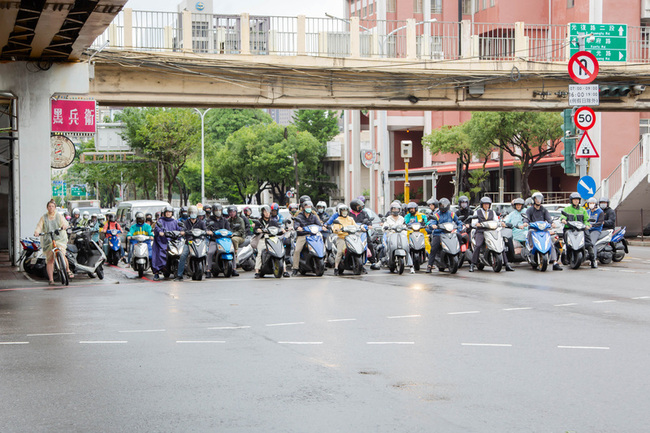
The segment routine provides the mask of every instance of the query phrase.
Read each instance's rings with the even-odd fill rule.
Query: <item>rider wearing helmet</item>
[[[303,211],[297,214],[294,219],[294,228],[296,231],[297,237],[295,243],[295,248],[293,256],[293,276],[297,275],[300,256],[301,253],[306,244],[306,236],[308,233],[305,228],[311,225],[316,225],[322,227],[323,224],[318,216],[313,211],[313,204],[310,200],[303,202]]]
[[[427,201],[427,204],[431,212],[431,215],[436,212],[436,211],[438,208],[439,202],[437,199],[433,198],[432,198]]]
[[[159,281],[159,273],[167,266],[166,257],[166,253],[168,245],[165,235],[165,231],[183,231],[183,226],[173,216],[174,212],[172,207],[168,205],[163,208],[161,217],[157,220],[154,229],[153,227],[154,237],[154,242],[152,248],[152,270],[154,274],[154,280]]]
[[[553,220],[547,209],[543,205],[544,198],[542,192],[536,192],[531,196],[532,205],[526,209],[526,211],[523,216],[525,225],[527,228],[528,223],[535,222],[545,221],[552,225]],[[555,247],[550,249],[550,260],[553,265],[553,270],[560,271],[563,269],[557,261],[558,255]],[[532,245],[531,232],[529,231],[527,236],[528,236],[527,242]]]
[[[230,225],[227,219],[223,215],[223,209],[222,205],[218,203],[214,203],[212,206],[212,213],[210,217],[206,219],[206,226],[209,233],[224,229],[230,231]],[[217,245],[215,239],[211,238],[208,245],[206,272],[206,278],[210,278],[212,277],[210,269],[211,269],[214,255],[217,250]]]
[[[189,217],[188,210],[188,208],[184,206],[182,206],[179,211],[179,219],[178,217],[179,222],[183,224]]]
[[[339,267],[340,261],[344,254],[346,249],[345,238],[348,235],[342,229],[348,226],[357,224],[350,214],[348,206],[344,203],[340,203],[336,208],[338,216],[332,224],[332,231],[337,234],[336,247],[337,245],[337,253],[335,258],[334,273],[335,276],[339,275]]]
[[[228,221],[230,225],[233,234],[232,241],[234,249],[234,254],[236,258],[237,256],[239,245],[243,243],[245,236],[249,229],[242,217],[238,215],[236,206],[230,205],[228,208]],[[237,264],[235,260],[235,267],[233,270],[232,276],[240,276],[236,269]]]
[[[245,231],[245,235],[248,236],[252,234],[253,232],[254,222],[252,216],[252,210],[250,206],[245,206],[242,210],[241,218],[243,219],[246,228]]]
[[[182,231],[185,237],[185,244],[179,260],[176,278],[174,279],[177,281],[182,281],[188,256],[190,252],[189,248],[189,244],[193,239],[191,232],[195,229],[202,230],[207,232],[206,222],[198,218],[199,212],[197,206],[190,206],[188,210],[188,219],[184,222],[184,226]]]
[[[591,268],[597,268],[597,254],[595,246],[602,231],[605,218],[605,214],[603,210],[598,207],[598,200],[594,197],[592,197],[587,200],[587,212],[589,216],[589,221],[591,225],[586,237],[589,237],[591,242],[592,255]],[[587,242],[584,243],[587,247]]]
[[[296,203],[290,203],[288,207],[292,217],[294,217],[300,212],[300,208],[298,204]]]
[[[426,228],[428,221],[427,216],[418,210],[418,205],[414,202],[409,202],[407,205],[407,213],[404,218],[406,226],[409,226],[414,223],[419,222],[421,227],[419,231],[424,234],[426,253],[430,253],[431,248],[428,234],[426,232]]]
[[[206,220],[209,218],[212,212],[212,205],[208,204],[207,204],[203,206],[203,211],[205,211],[205,214]]]
[[[139,211],[135,215],[135,224],[131,225],[128,233],[126,238],[129,243],[127,264],[131,262],[133,247],[137,241],[133,240],[131,237],[141,235],[148,236],[151,238],[147,243],[149,250],[150,255],[152,249],[151,240],[153,240],[153,232],[151,226],[146,222],[144,213]]]
[[[251,243],[257,251],[257,256],[255,262],[255,278],[261,278],[260,270],[262,266],[262,254],[266,247],[266,243],[263,239],[263,230],[272,227],[276,227],[280,229],[280,233],[283,233],[281,224],[277,219],[272,217],[271,212],[273,204],[274,205],[279,208],[277,204],[273,202],[272,206],[264,205],[260,206],[260,218],[254,222],[254,237]],[[285,278],[290,276],[284,267],[283,270],[283,275]],[[281,264],[285,265],[284,260]]]
[[[107,212],[106,217],[107,221],[103,228],[101,232],[104,236],[104,243],[107,247],[109,241],[107,236],[108,230],[118,230],[120,233],[122,230],[120,224],[115,221],[115,214],[112,212]],[[122,245],[120,245],[120,249],[119,254],[121,259],[124,255],[124,249]],[[72,228],[72,223],[71,226]]]
[[[603,224],[603,229],[608,230],[614,230],[616,225],[616,213],[610,206],[610,200],[604,196],[599,199],[599,207],[604,211],[605,217]]]
[[[580,206],[581,198],[580,193],[574,192],[570,194],[569,199],[571,204],[563,209],[562,222],[566,224],[567,218],[564,214],[569,215],[569,219],[576,221],[582,221],[588,228],[592,228],[589,219],[589,214],[584,206]],[[585,232],[585,247],[589,254],[589,258],[591,262],[591,267],[593,268],[597,267],[595,254],[592,239],[588,232]],[[595,200],[594,198],[593,204],[595,204]],[[569,226],[565,226],[566,229]],[[566,236],[565,241],[566,243]]]
[[[526,239],[527,231],[524,224],[523,213],[524,215],[524,200],[521,198],[515,198],[511,203],[513,210],[505,217],[504,221],[508,226],[512,227],[512,234],[513,232],[512,240],[516,240],[523,245]],[[510,244],[510,250],[513,251],[513,244]]]
[[[329,219],[329,215],[325,212],[327,207],[327,204],[323,201],[319,201],[316,205],[316,212],[319,217],[323,223]]]
[[[480,226],[481,223],[489,221],[494,221],[498,222],[499,218],[495,211],[491,209],[492,201],[489,197],[482,197],[480,200],[480,207],[476,211],[476,219],[472,220],[475,227],[475,232],[474,236],[475,244],[470,265],[469,271],[473,273],[479,260],[480,251],[484,243],[485,243],[484,232],[486,228]],[[515,271],[508,262],[506,251],[502,252],[503,261],[506,271],[510,272]],[[501,222],[501,226],[505,226],[505,223]]]
[[[74,208],[72,212],[72,216],[69,222],[70,224],[69,223],[70,228],[74,228],[78,225],[80,218],[81,214],[78,208]]]
[[[389,207],[390,213],[385,219],[383,226],[384,234],[383,241],[384,251],[388,251],[387,244],[387,239],[388,231],[397,227],[405,225],[404,217],[401,216],[402,209],[400,201],[396,201],[392,202]],[[408,244],[403,246],[406,251],[406,255],[407,265],[411,268],[410,272],[411,274],[415,273],[412,262],[410,251]]]
[[[299,199],[299,204],[302,209],[304,204],[304,203],[308,201],[311,202],[311,200],[310,196],[306,195],[302,195]]]
[[[281,225],[284,223],[284,219],[280,213],[279,212],[279,207],[278,203],[273,202],[270,206],[270,217],[274,219]]]
[[[469,205],[469,201],[468,197],[463,195],[458,198],[458,208],[457,215],[459,220],[464,224],[469,225],[469,221],[468,220],[472,213]]]
[[[438,209],[431,217],[427,226],[427,232],[431,234],[431,251],[429,255],[428,263],[426,272],[431,274],[434,263],[440,249],[441,242],[440,237],[442,230],[438,227],[442,224],[447,223],[453,223],[457,226],[459,233],[463,226],[455,213],[450,210],[451,204],[447,198],[442,198],[438,204]],[[460,234],[458,234],[459,239],[460,241]]]
[[[78,222],[78,226],[83,227],[88,227],[88,225],[90,221],[90,215],[89,211],[84,211],[82,214],[82,216],[81,221]]]
[[[91,230],[91,240],[95,242],[99,242],[99,234],[100,224],[98,219],[98,215],[96,213],[92,213],[88,226]]]
[[[198,219],[202,221],[205,221],[206,219],[206,214],[205,210],[201,209],[198,212]]]

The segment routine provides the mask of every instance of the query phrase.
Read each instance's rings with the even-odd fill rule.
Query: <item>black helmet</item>
[[[145,215],[145,219],[148,219],[153,218],[153,215],[149,212],[148,211]]]
[[[458,201],[459,207],[464,209],[468,207],[469,205],[469,201],[468,197],[463,195],[458,198]]]
[[[482,206],[484,204],[492,204],[492,200],[489,197],[485,196],[480,199],[480,205]]]
[[[184,206],[182,206],[179,211],[179,214],[182,216],[188,213],[188,208]]]
[[[106,217],[107,221],[114,221],[115,214],[112,212],[108,212],[107,214],[106,212]]]
[[[450,201],[446,198],[442,198],[439,202],[439,208],[440,212],[447,212],[450,208]]]
[[[364,205],[365,204],[358,199],[355,199],[350,202],[350,209],[355,212],[359,212],[363,209]]]
[[[609,198],[605,197],[601,197],[599,200],[599,203],[607,203],[608,207],[610,203],[610,202]]]
[[[237,213],[237,207],[233,205],[229,205],[227,209],[228,213],[233,212]]]
[[[213,215],[221,217],[222,215],[223,210],[223,206],[219,203],[216,203],[212,205],[213,211]]]
[[[135,219],[137,224],[144,224],[145,220],[145,216],[143,212],[137,212],[135,215]]]
[[[212,205],[208,204],[207,204],[203,206],[203,210],[207,213],[209,214],[212,210]]]
[[[311,200],[310,196],[306,195],[304,195],[300,197],[299,200],[300,205],[302,205],[304,202],[309,201],[311,202]]]

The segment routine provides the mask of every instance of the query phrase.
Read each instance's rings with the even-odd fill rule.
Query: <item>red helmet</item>
[[[270,207],[271,211],[275,210],[278,211],[279,209],[279,205],[276,203],[272,203]]]

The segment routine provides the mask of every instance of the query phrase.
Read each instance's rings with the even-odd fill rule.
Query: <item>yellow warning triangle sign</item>
[[[598,158],[599,155],[594,144],[589,136],[588,132],[585,131],[581,138],[575,153],[575,158]]]

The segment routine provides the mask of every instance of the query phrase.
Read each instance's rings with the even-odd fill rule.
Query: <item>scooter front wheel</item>
[[[413,261],[413,266],[416,272],[420,270],[420,254],[418,253],[416,254],[414,254]]]
[[[501,254],[495,253],[497,252],[492,252],[492,263],[493,271],[496,273],[500,272],[502,268],[503,263]]]
[[[404,257],[401,256],[397,258],[397,271],[399,275],[402,275],[404,271],[405,264],[404,261],[405,261]]]
[[[101,265],[97,268],[96,273],[97,277],[101,280],[105,279],[104,278],[104,272],[103,265]]]
[[[572,251],[570,252],[569,253],[569,261],[571,269],[577,269],[581,266],[583,259],[583,253],[580,251]]]
[[[197,260],[194,265],[194,273],[193,271],[192,279],[196,281],[201,281],[203,276],[204,271],[203,266],[203,262],[199,260]]]
[[[354,275],[360,275],[362,271],[362,264],[361,257],[359,256],[355,256],[352,258],[353,262],[353,271]]]
[[[272,262],[273,270],[273,274],[275,278],[281,278],[283,273],[282,260],[281,258],[273,258]]]
[[[549,261],[549,256],[548,254],[544,254],[538,253],[539,255],[539,259],[540,271],[545,272],[547,269]]]
[[[312,267],[316,276],[323,276],[325,269],[324,258],[320,258],[314,257]]]
[[[145,268],[144,264],[138,264],[138,270],[137,268],[139,278],[143,278],[144,274]]]
[[[449,261],[449,269],[451,274],[456,274],[458,270],[460,265],[460,261],[458,256],[447,256]]]

